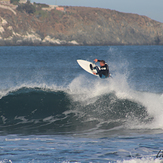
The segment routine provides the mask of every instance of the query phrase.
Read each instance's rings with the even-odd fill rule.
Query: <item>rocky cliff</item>
[[[0,8],[0,46],[7,45],[144,45],[142,44],[151,45],[159,45],[163,44],[163,23],[158,22],[147,17],[134,14],[123,13],[108,9],[93,8],[83,7],[65,7],[66,11],[58,11],[54,9],[50,11],[37,11],[33,14],[29,14],[15,10],[14,11],[1,7]]]

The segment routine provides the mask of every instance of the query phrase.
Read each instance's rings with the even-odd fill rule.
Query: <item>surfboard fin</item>
[[[91,63],[90,65],[90,69],[93,70],[93,67]]]

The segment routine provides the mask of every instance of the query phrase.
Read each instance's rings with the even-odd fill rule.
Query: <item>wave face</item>
[[[129,129],[156,128],[159,126],[154,124],[158,122],[159,118],[156,114],[160,113],[154,113],[155,103],[158,105],[158,101],[154,101],[149,105],[149,97],[155,100],[159,97],[161,99],[161,95],[139,92],[133,92],[127,88],[125,81],[122,82],[122,77],[120,85],[117,78],[110,80],[95,80],[93,85],[91,80],[85,80],[82,75],[72,81],[66,88],[59,89],[38,87],[22,87],[8,91],[0,100],[0,110],[1,114],[0,123],[0,129],[3,133],[38,134],[54,134],[58,133],[85,132],[100,132]],[[159,127],[162,127],[162,121]],[[156,115],[158,120],[156,122]]]
[[[70,100],[69,99],[65,93],[61,91],[55,92],[44,91],[40,89],[36,88],[31,89],[27,88],[22,88],[14,92],[9,93],[7,96],[3,97],[0,101],[1,118],[0,123],[0,127],[1,131],[14,132],[18,132],[22,133],[22,131],[26,132],[45,132],[49,130],[58,131],[59,131],[60,127],[60,125],[64,125],[64,121],[66,121],[66,117],[63,113],[69,109]]]

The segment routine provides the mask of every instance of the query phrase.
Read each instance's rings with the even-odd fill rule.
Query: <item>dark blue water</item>
[[[80,47],[0,47],[0,116],[0,162],[67,162],[109,162],[128,163],[161,162],[162,158],[156,158],[157,153],[163,149],[162,141],[163,135],[163,46],[85,46]],[[77,58],[92,61],[96,58],[99,59],[104,59],[109,65],[113,78],[109,78],[103,80],[85,72],[76,62]]]

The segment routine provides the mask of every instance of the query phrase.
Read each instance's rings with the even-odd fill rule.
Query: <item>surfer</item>
[[[91,63],[90,66],[90,68],[91,70],[96,69],[97,71],[97,73],[93,72],[94,75],[99,75],[101,79],[102,78],[105,78],[110,77],[109,68],[108,64],[103,60],[101,60],[95,59],[94,61],[96,62],[94,63],[99,62],[100,62],[100,68],[97,66],[93,67]]]

